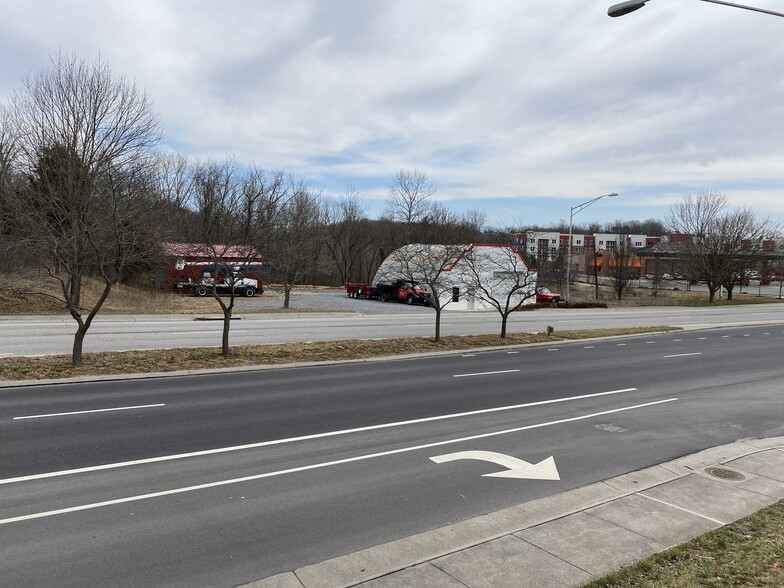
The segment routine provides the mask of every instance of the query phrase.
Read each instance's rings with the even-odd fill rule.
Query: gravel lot
[[[417,305],[409,306],[405,304],[392,302],[388,303],[373,300],[349,298],[344,289],[295,290],[291,293],[290,308],[297,309],[356,312],[362,314],[386,314],[405,313],[409,315],[413,313],[424,313],[428,315],[433,315],[433,310],[427,307]],[[282,292],[265,286],[264,294],[250,299],[242,298],[237,298],[235,305],[236,310],[265,309],[282,308],[283,298]]]

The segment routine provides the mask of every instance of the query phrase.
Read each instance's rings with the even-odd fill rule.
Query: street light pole
[[[618,196],[618,193],[613,192],[611,193],[602,195],[570,208],[569,229],[569,235],[567,247],[567,261],[566,284],[565,293],[567,302],[570,302],[570,291],[571,271],[572,249],[573,219],[574,214],[578,213],[604,197],[614,197]]]
[[[642,8],[649,0],[628,0],[611,6],[608,10],[608,15],[612,17],[619,17]],[[701,1],[713,3],[742,9],[781,17],[784,17],[784,13],[774,11],[745,5],[729,2],[722,0],[701,0]]]

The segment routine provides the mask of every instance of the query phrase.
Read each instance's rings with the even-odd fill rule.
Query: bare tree
[[[253,194],[246,193],[238,164],[232,159],[197,164],[193,170],[186,208],[197,212],[198,222],[192,226],[194,237],[189,241],[196,241],[205,248],[204,253],[210,257],[211,264],[212,296],[219,304],[223,314],[222,355],[230,355],[229,335],[236,293],[235,285],[242,267],[255,255],[251,243],[255,226],[253,215]],[[217,286],[222,279],[227,284],[228,302],[220,293]],[[246,196],[251,200],[246,202]]]
[[[10,224],[16,207],[13,200],[21,179],[17,171],[19,151],[19,141],[18,130],[15,125],[9,109],[3,105],[0,105],[0,263],[5,263],[11,259],[9,236]]]
[[[620,234],[619,241],[615,250],[608,252],[609,276],[611,286],[617,300],[622,300],[623,296],[631,289],[633,282],[639,276],[635,276],[633,268],[633,264],[635,257],[634,250],[629,241],[628,235]]]
[[[764,238],[776,229],[769,220],[758,221],[749,209],[727,210],[727,198],[723,194],[705,191],[685,197],[671,208],[667,221],[670,232],[682,235],[678,243],[679,255],[689,275],[704,279],[708,288],[710,302],[714,302],[716,294],[722,286],[730,286],[729,295],[744,267],[759,256]]]
[[[325,211],[324,243],[329,257],[332,261],[336,272],[338,283],[344,284],[352,280],[370,281],[370,266],[368,255],[372,257],[375,246],[375,232],[371,230],[369,221],[366,217],[366,208],[358,193],[350,188],[338,201],[331,200],[324,203]]]
[[[260,255],[259,245],[269,245],[268,236],[278,212],[280,201],[286,197],[287,191],[282,173],[267,173],[259,168],[242,166],[233,158],[188,164],[182,157],[165,161],[159,186],[181,214],[180,231],[186,240],[201,248],[200,253],[210,258],[210,292],[221,308],[223,319],[221,351],[224,356],[230,355],[230,329],[237,293],[253,294],[252,288],[243,287],[243,270]]]
[[[441,341],[441,315],[443,310],[452,300],[452,288],[457,287],[453,278],[447,270],[455,263],[467,247],[463,245],[445,245],[416,243],[406,245],[396,250],[385,259],[376,275],[376,282],[402,280],[425,287],[431,294],[431,307],[435,312],[435,341]]]
[[[514,312],[518,311],[527,303],[535,298],[537,274],[529,269],[524,257],[509,244],[493,247],[469,248],[462,257],[465,263],[460,266],[465,268],[462,272],[469,295],[474,295],[497,311],[501,317],[500,338],[506,338],[508,318]]]
[[[53,56],[50,67],[24,78],[22,90],[12,96],[10,110],[19,131],[19,170],[32,180],[15,204],[15,226],[19,246],[54,278],[60,282],[63,300],[77,325],[72,352],[72,364],[81,366],[83,340],[93,320],[116,283],[127,270],[145,265],[154,252],[149,248],[156,225],[152,213],[157,204],[150,190],[150,151],[161,138],[159,123],[145,94],[124,78],[113,77],[107,64],[99,59],[92,64],[60,54]],[[103,280],[103,292],[88,308],[82,308],[82,278],[93,274]]]
[[[289,308],[291,293],[295,286],[301,282],[308,272],[309,264],[315,257],[314,252],[319,245],[320,237],[319,233],[321,216],[320,196],[301,180],[293,189],[292,196],[281,209],[272,231],[273,241],[270,245],[270,251],[274,261],[278,278],[282,282],[284,290],[283,308]]]
[[[410,242],[412,226],[426,219],[432,207],[431,197],[435,193],[436,189],[429,179],[426,173],[416,170],[408,170],[402,169],[394,175],[390,188],[389,195],[386,205],[386,216],[390,219],[402,223],[406,228],[406,238]]]

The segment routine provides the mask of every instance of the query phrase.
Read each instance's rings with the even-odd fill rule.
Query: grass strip
[[[220,354],[220,349],[211,347],[115,352],[85,353],[83,366],[72,366],[70,354],[32,357],[0,357],[0,380],[27,380],[74,377],[96,375],[114,375],[230,367],[358,359],[440,351],[455,351],[476,348],[565,341],[591,338],[673,331],[679,328],[661,326],[565,331],[551,333],[513,333],[502,339],[497,335],[448,336],[437,342],[429,337],[374,340],[350,340],[321,342],[232,346],[230,355],[226,358]]]
[[[701,536],[691,541],[662,552],[611,575],[588,584],[585,588],[685,588],[708,587],[724,588],[745,586],[764,587],[784,587],[784,500],[779,502],[750,516]]]

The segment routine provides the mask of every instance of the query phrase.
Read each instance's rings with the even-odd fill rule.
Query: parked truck
[[[560,294],[552,292],[547,288],[541,287],[536,289],[536,303],[553,304],[557,304],[562,302],[562,298]]]
[[[431,293],[424,288],[409,281],[401,280],[391,283],[378,283],[374,286],[368,285],[370,284],[349,282],[346,287],[347,295],[352,298],[364,298],[386,302],[391,301],[404,302],[410,305],[417,304],[430,305],[431,301]]]
[[[257,293],[262,294],[263,290],[258,279],[246,277],[238,270],[223,270],[218,273],[217,282],[210,271],[204,271],[201,280],[195,281],[190,278],[177,282],[174,286],[184,292],[188,292],[191,296],[204,297],[210,294],[214,288],[218,294],[230,294],[233,288],[235,295],[246,297],[254,297]]]

